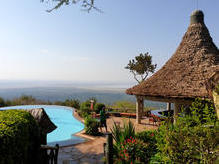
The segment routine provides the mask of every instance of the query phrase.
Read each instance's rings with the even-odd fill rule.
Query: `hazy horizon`
[[[90,82],[86,81],[46,81],[40,80],[36,81],[28,80],[1,80],[0,83],[0,89],[21,88],[19,89],[26,88],[47,87],[62,87],[77,88],[92,89],[96,90],[95,89],[99,90],[104,89],[108,90],[113,89],[111,90],[120,89],[118,90],[126,89],[133,86],[137,84],[137,82],[129,83],[123,82],[119,82],[101,81],[95,81]]]

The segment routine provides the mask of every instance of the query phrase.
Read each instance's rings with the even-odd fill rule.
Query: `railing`
[[[113,108],[107,107],[106,110],[109,111],[120,112],[124,112],[129,113],[127,112],[131,113],[135,113],[136,109],[133,108],[133,109],[128,108],[130,109],[126,108]]]
[[[41,145],[41,149],[42,157],[41,162],[42,160],[42,164],[57,164],[58,154],[59,149],[59,145],[57,143],[55,146]]]

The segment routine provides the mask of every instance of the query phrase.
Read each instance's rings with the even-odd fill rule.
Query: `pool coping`
[[[76,133],[72,134],[73,135],[77,137],[79,137],[84,139],[86,140],[79,143],[72,144],[61,146],[59,146],[63,148],[65,147],[69,147],[85,143],[96,139],[98,137],[87,135],[85,133],[84,127],[82,130]],[[84,124],[84,119],[80,117],[76,111],[78,109],[76,109],[72,107],[68,107],[72,109],[72,116],[79,121]]]
[[[84,134],[85,130],[83,128],[82,130],[74,134],[76,136],[80,136],[87,139],[93,140],[97,137],[91,136]],[[74,110],[73,109],[73,114],[74,118],[78,120],[79,121],[84,124],[84,119],[80,117],[76,111],[77,110],[73,108]]]

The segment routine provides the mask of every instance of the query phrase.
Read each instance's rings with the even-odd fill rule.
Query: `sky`
[[[75,5],[63,6],[59,9],[49,13],[45,11],[55,5],[54,3],[40,3],[40,0],[15,0],[13,1],[2,1],[0,7],[0,18],[1,22],[0,31],[0,81],[8,80],[13,81],[19,80],[40,81],[99,82],[126,83],[135,83],[132,74],[124,68],[127,65],[128,61],[141,53],[149,52],[152,57],[153,62],[157,64],[157,70],[162,67],[169,58],[173,55],[189,25],[190,14],[197,8],[197,0],[97,0],[95,5],[103,11],[103,14],[94,10],[90,12],[83,11],[80,5]],[[204,10],[205,18],[205,22],[210,32],[215,44],[219,47],[219,0],[198,0],[198,9]]]

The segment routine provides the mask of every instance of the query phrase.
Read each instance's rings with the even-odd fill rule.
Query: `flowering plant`
[[[131,136],[131,137],[125,140],[121,145],[121,147],[119,153],[119,159],[123,162],[121,163],[130,164],[138,163],[140,161],[136,160],[138,157],[138,153],[139,155],[138,151],[140,150],[140,143],[141,143],[140,141],[136,139]]]

